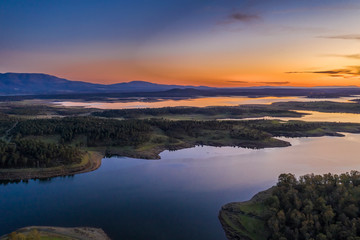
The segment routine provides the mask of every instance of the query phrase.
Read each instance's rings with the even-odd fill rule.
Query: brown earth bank
[[[16,240],[21,238],[16,238],[18,235],[25,236],[30,234],[38,236],[38,239],[48,239],[71,240],[111,240],[102,229],[98,228],[83,227],[67,228],[60,227],[44,226],[29,226],[31,227],[26,227],[19,229],[12,233],[7,234],[0,237],[0,240],[6,240],[11,239],[15,237]]]
[[[89,172],[93,171],[97,169],[101,166],[101,161],[103,157],[102,153],[94,152],[87,152],[83,159],[81,163],[68,166],[62,166],[47,168],[34,168],[12,169],[0,169],[0,181],[22,180],[37,179],[43,179],[61,176],[66,176],[83,173]]]

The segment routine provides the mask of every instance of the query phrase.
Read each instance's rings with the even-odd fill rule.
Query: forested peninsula
[[[102,111],[90,109],[60,108],[45,106],[33,106],[26,108],[26,104],[0,108],[0,180],[22,180],[26,179],[68,175],[95,170],[100,166],[101,160],[104,156],[109,157],[114,155],[148,159],[160,159],[159,154],[165,150],[175,150],[192,147],[199,145],[255,148],[288,147],[290,143],[276,137],[307,137],[330,136],[343,136],[340,132],[360,133],[360,124],[346,123],[312,122],[294,121],[285,122],[278,120],[258,120],[244,121],[214,120],[220,117],[239,116],[243,117],[254,116],[266,116],[270,114],[274,116],[302,115],[288,110],[275,110],[265,106],[190,108],[171,108],[120,110],[106,110]],[[191,116],[195,119],[182,119],[178,116]],[[174,117],[164,117],[170,115]]]
[[[351,240],[356,240],[360,239],[360,214],[359,210],[360,206],[360,172],[356,171],[352,171],[349,173],[339,174],[330,174],[318,175],[310,174],[302,176],[297,179],[293,174],[280,174],[277,185],[269,189],[254,196],[251,200],[246,202],[230,203],[223,206],[219,213],[219,218],[222,225],[229,240],[241,239],[252,240],[270,239],[275,240],[296,239],[309,239],[324,240],[328,239]]]

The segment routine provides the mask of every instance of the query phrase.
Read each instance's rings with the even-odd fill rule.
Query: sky
[[[150,0],[0,0],[0,72],[12,72],[45,73],[73,80],[107,84],[139,80],[165,84],[202,85],[221,87],[271,86],[360,86],[360,1],[355,0]]]

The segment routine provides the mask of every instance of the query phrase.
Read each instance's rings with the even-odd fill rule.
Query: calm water
[[[53,102],[54,104],[69,107],[75,106],[79,106],[88,108],[111,109],[138,108],[154,108],[165,107],[188,106],[198,107],[215,106],[236,106],[242,104],[270,104],[274,102],[303,101],[301,102],[320,101],[349,102],[352,99],[357,98],[357,95],[352,97],[329,98],[317,98],[295,97],[262,97],[258,98],[238,97],[207,97],[188,99],[177,100],[171,99],[164,99],[157,101],[136,100],[128,101],[104,102],[89,102],[73,101]]]
[[[248,200],[252,195],[273,185],[280,173],[291,172],[296,174],[333,172],[338,173],[360,168],[359,153],[360,135],[347,134],[345,138],[329,137],[290,139],[293,147],[255,150],[236,148],[199,147],[172,152],[166,151],[161,154],[162,160],[144,160],[125,158],[104,159],[103,164],[99,170],[69,178],[56,178],[49,182],[31,181],[27,183],[0,185],[0,235],[21,227],[31,225],[80,226],[102,227],[113,239],[226,239],[217,217],[221,205],[233,201]]]

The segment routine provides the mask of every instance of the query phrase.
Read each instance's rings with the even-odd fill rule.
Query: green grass
[[[267,239],[268,234],[266,228],[265,223],[261,218],[265,208],[263,204],[259,203],[246,202],[244,203],[232,203],[230,208],[220,212],[220,217],[223,225],[227,225],[224,227],[233,234],[232,235],[250,238],[250,239],[255,240],[262,240]]]
[[[244,233],[249,237],[254,240],[263,240],[267,238],[267,236],[265,226],[265,222],[261,220],[251,217],[244,215],[239,215],[238,222],[239,220],[240,224],[246,229],[242,232]]]
[[[264,202],[272,193],[272,188],[267,190],[259,193],[254,196],[250,201],[242,202],[236,202],[227,204],[223,206],[219,214],[219,219],[224,229],[228,239],[240,239],[263,240],[268,239],[269,232],[266,226],[266,222],[263,220],[266,209]]]
[[[69,165],[65,165],[53,167],[43,168],[29,168],[9,169],[0,169],[0,174],[1,172],[6,173],[12,173],[10,172],[19,173],[26,173],[46,172],[58,171],[66,169],[72,170],[70,169],[76,169],[83,166],[87,165],[92,157],[96,157],[95,155],[99,154],[96,152],[90,152],[92,151],[85,153],[84,154],[82,158],[80,163],[74,163]]]

